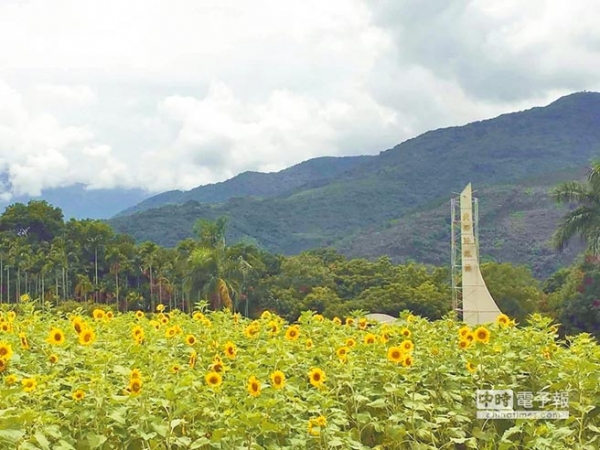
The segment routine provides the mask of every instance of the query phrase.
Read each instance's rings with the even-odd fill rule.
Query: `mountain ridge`
[[[443,197],[449,199],[453,192],[459,192],[470,181],[477,189],[505,185],[527,178],[549,175],[553,184],[563,180],[557,171],[578,170],[600,154],[600,93],[576,93],[559,99],[546,106],[508,114],[460,126],[429,131],[401,143],[332,176],[324,182],[283,191],[269,198],[231,198],[220,204],[201,204],[192,202],[139,212],[132,215],[114,218],[110,222],[118,231],[129,232],[138,240],[153,240],[164,245],[175,245],[179,240],[191,236],[193,222],[199,218],[213,219],[223,215],[229,215],[231,229],[228,238],[234,241],[246,239],[274,252],[289,254],[316,247],[334,245],[349,236],[358,236],[366,230],[376,229],[392,220],[402,220],[405,215]]]

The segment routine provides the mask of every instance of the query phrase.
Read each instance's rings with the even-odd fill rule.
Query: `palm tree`
[[[233,310],[233,300],[239,291],[240,283],[243,278],[242,271],[243,266],[238,259],[229,257],[225,242],[225,230],[227,219],[222,217],[213,222],[200,220],[196,223],[195,230],[199,238],[199,246],[191,251],[188,260],[187,286],[190,298],[198,298],[201,294],[206,295],[213,309],[217,310],[223,307]]]
[[[189,271],[187,279],[187,285],[190,298],[197,298],[201,295],[207,296],[213,310],[217,310],[223,307],[223,306],[231,310],[233,305],[231,297],[237,290],[237,284],[234,280],[231,262],[224,258],[224,252],[219,249],[214,249],[205,247],[201,247],[193,250],[189,258]]]
[[[574,209],[565,214],[558,226],[553,238],[554,245],[560,252],[564,249],[572,238],[578,235],[586,242],[589,250],[595,254],[600,253],[600,161],[595,161],[589,171],[587,177],[587,182],[568,181],[557,186],[552,193],[553,196],[558,203],[578,205]]]

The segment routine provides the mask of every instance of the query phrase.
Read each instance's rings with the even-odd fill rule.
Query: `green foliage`
[[[565,278],[560,287],[549,295],[549,303],[551,310],[562,325],[561,334],[574,334],[582,332],[588,332],[600,339],[600,263],[598,258],[588,254],[582,261],[570,268],[567,273],[561,273],[561,278]]]
[[[53,207],[44,201],[38,201],[32,200],[26,205],[18,203],[8,206],[0,218],[0,232],[8,233],[11,236],[20,236],[25,237],[30,244],[38,244],[41,242],[48,242],[61,233],[64,227],[63,214],[60,208]]]
[[[589,250],[596,254],[600,253],[600,161],[595,161],[589,171],[586,184],[575,181],[569,181],[561,184],[553,191],[553,195],[558,203],[575,204],[575,208],[566,213],[562,219],[554,235],[554,244],[558,250],[563,250],[574,236],[579,236],[586,242]]]
[[[489,262],[481,265],[481,271],[489,291],[502,312],[515,319],[519,322],[524,322],[529,315],[538,310],[543,297],[543,293],[539,287],[539,283],[532,275],[530,270],[524,266],[516,266],[506,263],[501,264]]]

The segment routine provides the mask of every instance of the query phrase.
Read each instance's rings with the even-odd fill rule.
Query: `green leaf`
[[[72,445],[67,442],[63,440],[61,440],[55,445],[53,450],[77,450]]]
[[[25,431],[16,429],[3,429],[5,430],[0,430],[0,440],[11,443],[13,444],[17,442],[25,435]]]
[[[210,440],[209,439],[205,437],[202,437],[193,442],[189,448],[192,450],[197,449],[210,444]]]
[[[30,442],[23,442],[23,443],[19,445],[18,449],[21,450],[40,450],[40,448]]]
[[[36,440],[43,450],[50,450],[50,443],[46,437],[39,431],[34,432],[34,436]]]
[[[387,403],[385,398],[379,398],[369,403],[368,404],[367,406],[374,408],[383,408],[385,407]]]
[[[88,442],[91,449],[99,448],[100,447],[106,442],[107,438],[103,435],[99,435],[93,432],[89,432],[86,436]]]
[[[44,428],[44,432],[51,437],[56,439],[60,439],[62,436],[62,434],[58,425],[49,425]],[[36,438],[37,440],[37,435]]]
[[[332,438],[334,439],[330,439],[328,442],[329,447],[340,447],[344,445],[344,443],[338,438]]]
[[[152,429],[153,429],[157,432],[159,436],[164,437],[166,437],[168,432],[169,431],[167,426],[163,424],[159,423],[154,423],[154,421],[151,425]]]

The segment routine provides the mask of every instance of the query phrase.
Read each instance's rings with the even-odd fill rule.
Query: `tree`
[[[233,310],[233,301],[239,292],[246,268],[243,258],[233,258],[228,255],[225,243],[225,236],[226,218],[220,218],[213,222],[209,222],[205,220],[200,220],[196,223],[195,230],[199,240],[199,246],[192,251],[188,259],[189,264],[187,282],[190,297],[194,298],[202,294],[207,295],[212,308],[216,310],[225,307],[229,310]]]
[[[64,227],[64,220],[62,210],[57,207],[53,207],[45,201],[32,200],[26,205],[19,203],[8,206],[0,218],[0,231],[6,231],[10,233],[14,236],[19,236],[26,237],[29,243],[31,244],[43,241],[49,242],[56,236],[60,235]]]
[[[509,263],[502,263],[488,262],[481,265],[481,269],[482,275],[491,294],[502,312],[514,318],[519,322],[524,322],[531,313],[537,311],[544,295],[539,287],[539,283],[533,276],[529,268],[525,266],[514,266]]]
[[[590,251],[595,254],[600,253],[600,161],[595,161],[588,172],[587,183],[572,181],[563,183],[556,187],[552,193],[553,196],[558,203],[578,205],[574,209],[565,214],[558,226],[553,238],[554,245],[559,251],[564,249],[573,237],[579,236],[586,242]]]

